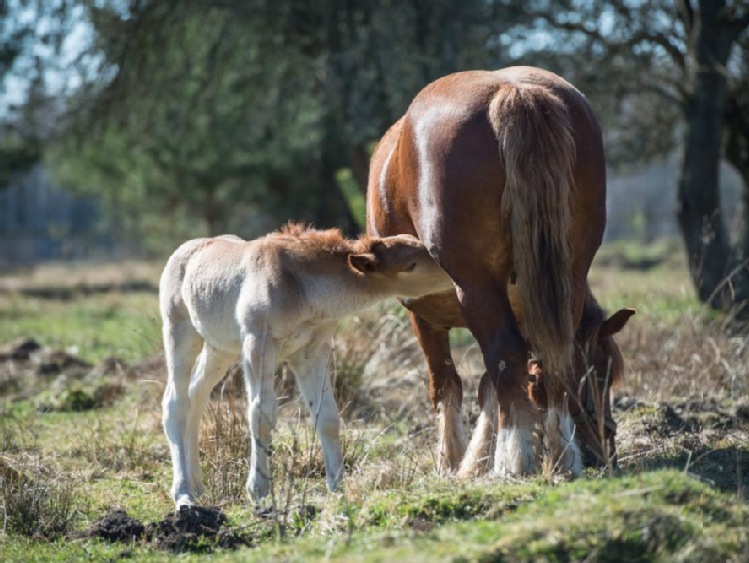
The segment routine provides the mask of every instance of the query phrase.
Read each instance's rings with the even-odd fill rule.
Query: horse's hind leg
[[[488,283],[463,286],[458,293],[466,322],[481,346],[487,373],[482,380],[482,386],[494,383],[498,405],[496,448],[493,471],[501,476],[518,476],[535,472],[538,446],[536,431],[538,411],[527,396],[527,347],[519,331],[506,294],[502,289],[503,283]],[[487,417],[492,416],[493,396],[484,392],[482,399],[482,414]]]
[[[173,472],[173,481],[171,493],[176,506],[194,504],[194,493],[190,471],[190,461],[188,457],[187,424],[190,407],[189,389],[192,369],[199,351],[202,340],[188,319],[175,323],[165,318],[163,332],[165,356],[168,373],[168,378],[162,404],[164,430],[169,443]]]
[[[574,368],[567,374],[545,374],[543,381],[548,400],[548,406],[543,423],[544,443],[544,472],[548,474],[560,472],[572,477],[581,476],[583,467],[583,459],[576,433],[577,428],[570,413],[570,406],[576,411],[581,408],[577,382],[583,374],[576,375],[576,370],[585,370],[585,363],[574,362]],[[572,306],[574,319],[578,324],[582,314],[586,284],[584,270],[573,285],[578,290],[573,292]]]
[[[201,495],[204,489],[202,479],[202,472],[200,463],[199,442],[201,419],[210,400],[211,391],[221,380],[234,359],[234,355],[221,352],[205,343],[198,359],[196,365],[189,388],[188,394],[190,401],[190,406],[187,417],[186,435],[187,457],[193,489],[196,495]]]
[[[548,474],[560,471],[572,477],[577,477],[582,474],[583,458],[575,434],[576,428],[569,411],[568,399],[575,396],[574,390],[566,390],[560,386],[547,390],[549,397],[549,406],[546,413],[543,425],[544,435],[544,471]]]
[[[462,382],[457,372],[451,355],[449,343],[449,329],[433,326],[413,312],[409,312],[413,328],[425,355],[428,370],[430,399],[438,414],[439,436],[437,459],[439,472],[451,472],[457,470],[465,454],[466,442],[461,416],[462,394]]]

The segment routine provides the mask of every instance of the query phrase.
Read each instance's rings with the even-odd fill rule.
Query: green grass
[[[652,472],[609,479],[585,480],[550,488],[532,502],[526,502],[498,518],[446,524],[422,531],[404,521],[400,529],[357,531],[350,535],[336,536],[321,540],[312,538],[264,547],[254,551],[226,555],[226,559],[259,561],[270,560],[318,560],[328,555],[332,561],[422,561],[443,560],[466,561],[571,561],[582,560],[611,561],[661,561],[674,560],[715,561],[749,555],[749,507],[732,496],[723,494],[681,472]],[[491,503],[497,501],[490,496],[507,488],[495,483],[483,488]],[[401,507],[393,512],[401,513],[409,509]]]
[[[85,361],[95,363],[108,356],[116,356],[128,362],[139,360],[158,352],[161,346],[160,324],[157,295],[141,291],[140,293],[117,293],[82,296],[67,300],[32,298],[14,294],[0,296],[0,344],[22,337],[33,337],[44,346],[72,350]]]
[[[712,416],[719,422],[735,404],[734,396],[746,397],[746,353],[738,340],[723,336],[697,303],[683,268],[670,262],[642,271],[597,267],[590,276],[595,293],[609,310],[633,305],[639,313],[618,338],[628,358],[630,372],[624,390],[642,401],[626,413],[616,413],[623,434],[635,434],[620,450],[622,468],[612,478],[592,473],[577,482],[557,484],[538,478],[508,483],[490,477],[466,482],[434,474],[434,414],[428,404],[422,355],[414,342],[403,309],[388,305],[342,323],[336,342],[338,375],[357,374],[349,393],[360,395],[364,405],[345,426],[343,438],[347,472],[342,491],[330,494],[325,488],[319,444],[295,413],[303,406],[292,402],[280,408],[281,422],[274,444],[275,518],[260,518],[244,494],[246,440],[243,420],[223,417],[224,432],[221,444],[211,432],[211,413],[204,419],[203,466],[211,503],[222,505],[232,524],[250,533],[260,546],[235,552],[214,552],[210,558],[223,561],[309,560],[372,561],[390,560],[553,561],[596,560],[600,561],[741,560],[749,558],[749,505],[745,502],[749,445],[746,421],[733,416],[736,426],[712,431]],[[39,396],[3,401],[0,417],[0,463],[14,463],[75,492],[72,528],[82,531],[114,506],[145,523],[159,520],[173,508],[168,492],[172,468],[160,421],[164,373],[154,368],[126,381],[126,391],[112,406],[81,412],[38,412]],[[0,293],[0,343],[22,336],[32,336],[45,346],[76,349],[76,354],[93,364],[112,354],[133,363],[161,352],[156,294],[117,290],[62,299],[44,299],[11,292]],[[109,544],[94,540],[70,539],[42,540],[0,533],[0,561],[51,561],[132,559],[164,562],[175,557],[150,545]],[[674,436],[653,398],[674,399],[679,380],[679,392],[699,400],[705,395],[723,397],[729,406],[694,414],[709,431]],[[455,357],[466,380],[465,407],[475,409],[475,385],[481,372],[460,362],[462,350]],[[378,372],[387,372],[386,384],[370,391],[365,367],[373,356]],[[456,348],[470,346],[473,338],[466,331],[451,337]],[[402,387],[399,380],[415,370],[419,374],[413,387]],[[180,560],[206,560],[206,555],[179,555]],[[227,403],[214,402],[215,413],[227,409]]]

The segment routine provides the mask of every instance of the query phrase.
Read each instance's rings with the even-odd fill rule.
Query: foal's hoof
[[[178,512],[182,507],[188,507],[195,506],[195,502],[193,498],[187,494],[183,494],[178,496],[175,500],[175,507]]]

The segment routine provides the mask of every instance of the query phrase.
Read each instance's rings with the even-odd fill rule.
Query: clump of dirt
[[[167,514],[162,520],[144,525],[138,520],[127,515],[122,509],[112,510],[86,530],[78,537],[99,538],[112,542],[149,542],[157,547],[174,553],[193,552],[209,552],[216,548],[233,549],[242,546],[249,546],[253,544],[251,538],[228,526],[228,519],[218,508],[194,507],[181,507],[179,511]]]
[[[147,535],[158,547],[173,552],[195,552],[208,551],[215,547],[231,549],[244,545],[250,545],[249,541],[244,537],[225,527],[228,518],[218,509],[194,506],[192,507],[181,507],[179,511],[169,514],[159,522],[149,524],[146,531]]]
[[[4,345],[0,347],[0,362],[5,362],[13,360],[29,360],[31,354],[41,349],[42,348],[40,344],[32,338],[21,338]]]
[[[145,527],[140,521],[127,515],[126,511],[119,509],[111,511],[97,521],[92,524],[90,528],[83,532],[80,536],[90,538],[100,538],[110,542],[132,542],[139,541],[144,538]]]

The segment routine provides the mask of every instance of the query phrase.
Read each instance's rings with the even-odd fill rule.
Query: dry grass
[[[118,262],[101,262],[92,266],[91,262],[73,263],[62,262],[45,264],[19,269],[0,276],[0,293],[22,293],[27,291],[41,290],[60,291],[79,288],[85,290],[86,288],[108,290],[130,286],[157,287],[159,277],[164,264],[134,260],[125,260]]]
[[[486,517],[488,507],[460,496],[466,488],[496,488],[492,478],[466,483],[435,475],[436,416],[428,400],[426,370],[421,352],[402,309],[390,303],[341,322],[330,367],[336,377],[336,396],[344,415],[343,436],[346,476],[340,493],[327,493],[319,443],[288,374],[278,377],[279,423],[273,446],[273,494],[269,507],[248,506],[245,490],[248,446],[246,415],[241,379],[231,378],[216,393],[203,422],[201,442],[206,504],[220,505],[239,522],[269,522],[269,535],[345,535],[369,527],[408,528],[415,514],[461,519]],[[610,310],[632,305],[639,311],[617,339],[627,360],[626,376],[617,394],[615,417],[620,423],[619,454],[625,474],[673,466],[694,473],[743,499],[749,484],[749,341],[746,335],[729,334],[722,323],[695,303],[685,272],[672,264],[667,271],[633,272],[601,267],[591,274],[597,298]],[[169,510],[169,456],[160,426],[160,401],[165,376],[163,364],[156,360],[138,366],[126,382],[126,392],[110,407],[90,413],[19,413],[25,403],[5,403],[0,460],[0,479],[31,486],[4,486],[4,511],[15,514],[16,522],[34,522],[51,538],[74,525],[78,499],[91,499],[84,518],[94,519],[102,509],[118,503],[142,518]],[[469,336],[455,339],[454,358],[464,381],[464,418],[470,430],[477,412],[476,387],[483,368],[479,351]],[[499,486],[526,500],[547,483],[533,481]],[[94,279],[80,272],[69,277],[105,283],[117,282],[117,273],[97,273]],[[7,520],[5,533],[21,535],[30,527]],[[117,294],[126,308],[131,295]],[[452,500],[434,500],[437,492]],[[62,509],[56,517],[53,505]]]

